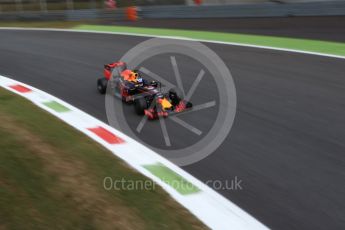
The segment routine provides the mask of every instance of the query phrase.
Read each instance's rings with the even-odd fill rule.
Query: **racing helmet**
[[[135,80],[139,83],[143,83],[143,79],[139,73],[138,70],[133,70],[132,73]]]

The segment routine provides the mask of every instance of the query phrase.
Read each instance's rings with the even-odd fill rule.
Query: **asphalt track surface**
[[[231,70],[236,85],[238,101],[237,113],[233,128],[223,144],[209,157],[184,169],[203,181],[212,180],[229,180],[236,176],[242,180],[242,190],[224,190],[218,191],[269,227],[276,229],[345,229],[345,223],[345,169],[345,77],[345,61],[341,59],[268,50],[212,44],[206,44],[221,57]],[[32,85],[58,97],[105,121],[104,98],[96,92],[95,85],[96,78],[101,75],[103,64],[119,58],[128,50],[148,38],[128,36],[58,32],[15,31],[0,31],[0,73]],[[202,82],[201,86],[206,87],[207,82]]]

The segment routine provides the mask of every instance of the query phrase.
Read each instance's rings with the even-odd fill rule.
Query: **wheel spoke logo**
[[[113,85],[108,84],[105,100],[106,111],[109,124],[147,146],[180,166],[188,165],[199,161],[210,155],[218,148],[228,135],[233,123],[236,111],[236,91],[230,71],[217,54],[206,46],[198,42],[169,39],[153,38],[139,44],[130,50],[121,58],[121,62],[126,62],[129,69],[138,69],[143,75],[143,79],[148,78],[162,84],[161,92],[166,93],[172,90],[176,91],[182,100],[194,104],[191,108],[179,113],[170,114],[165,118],[160,116],[155,120],[149,121],[147,116],[136,116],[130,107],[134,105],[127,105],[116,98]],[[156,107],[155,99],[148,109]],[[134,95],[139,97],[144,95]],[[188,68],[187,72],[184,67]]]

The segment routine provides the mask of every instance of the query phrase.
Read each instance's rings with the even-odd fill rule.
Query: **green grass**
[[[26,100],[0,88],[0,163],[0,229],[45,229],[54,227],[56,229],[189,229],[193,228],[200,229],[205,228],[199,221],[176,202],[158,186],[154,186],[154,189],[124,190],[104,190],[103,185],[103,178],[108,177],[119,180],[147,181],[148,179],[130,168],[122,161],[87,137]]]
[[[244,44],[274,47],[299,50],[303,51],[316,52],[327,54],[345,56],[345,43],[323,41],[306,39],[289,38],[269,36],[253,35],[237,34],[231,33],[213,32],[189,30],[167,29],[146,28],[138,27],[113,26],[91,25],[79,25],[73,28],[76,29],[97,31],[116,32],[142,34],[147,34],[157,36],[175,36],[196,39],[217,41]]]
[[[100,21],[79,22],[0,22],[0,27],[27,27],[50,28],[69,28],[79,30],[84,30],[108,32],[112,32],[149,35],[156,36],[171,36],[214,41],[226,42],[250,45],[264,46],[271,47],[321,53],[323,54],[336,55],[345,57],[345,43],[305,39],[281,37],[257,35],[237,34],[232,33],[214,32],[189,30],[171,29],[148,28],[138,27],[115,26],[101,25],[97,25]]]

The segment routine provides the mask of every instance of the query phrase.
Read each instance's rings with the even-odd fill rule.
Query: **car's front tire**
[[[135,112],[139,115],[144,115],[145,108],[146,110],[148,107],[147,103],[145,98],[137,98],[139,99],[135,99],[134,104]]]
[[[108,80],[105,78],[101,78],[97,80],[97,90],[100,92],[98,93],[105,94],[106,92]]]

